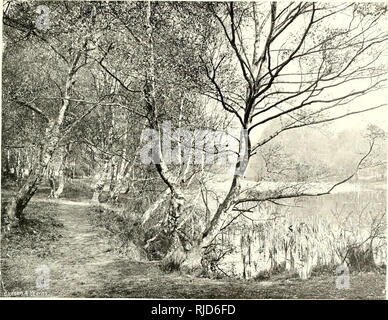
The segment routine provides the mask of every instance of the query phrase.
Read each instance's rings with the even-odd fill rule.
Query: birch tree
[[[376,5],[369,13],[357,4],[277,3],[232,3],[208,4],[220,26],[223,37],[219,46],[224,49],[215,53],[212,60],[204,60],[204,69],[213,88],[209,94],[221,105],[224,111],[233,115],[242,132],[243,147],[239,151],[239,160],[236,164],[235,173],[226,196],[216,210],[208,226],[201,234],[188,254],[183,267],[189,269],[200,268],[203,254],[219,232],[224,221],[231,218],[233,210],[247,204],[279,199],[326,194],[331,192],[336,186],[349,180],[354,173],[325,190],[316,191],[296,186],[260,193],[242,191],[243,174],[252,156],[260,151],[261,147],[279,135],[298,128],[326,123],[352,115],[385,107],[384,103],[379,104],[357,105],[357,99],[384,87],[386,70],[381,59],[385,52],[388,33],[383,27],[387,7]],[[271,133],[258,139],[252,139],[267,123],[273,128]],[[358,163],[356,171],[372,150],[368,149]],[[238,67],[229,71],[234,64]]]
[[[54,87],[53,91],[57,94],[49,97],[42,92],[27,91],[22,98],[13,95],[11,103],[33,111],[45,124],[45,130],[39,151],[39,157],[33,165],[31,172],[23,185],[11,200],[6,209],[8,217],[12,220],[23,218],[23,211],[41,183],[50,161],[60,141],[72,128],[89,114],[97,104],[88,105],[82,104],[86,108],[79,113],[79,105],[75,101],[79,98],[76,88],[77,77],[90,62],[90,57],[104,31],[104,26],[95,29],[98,18],[97,6],[91,5],[86,7],[73,4],[63,6],[56,4],[50,4],[55,15],[51,17],[51,23],[43,26],[37,24],[34,18],[36,7],[39,3],[19,3],[8,5],[3,12],[6,31],[10,41],[14,40],[15,46],[22,50],[29,47],[25,44],[43,47],[43,57],[48,57],[57,63],[57,78],[52,80],[49,86]],[[77,29],[85,31],[69,35],[63,32],[65,24],[72,31]],[[68,117],[72,118],[69,113],[75,109],[77,113],[71,112],[75,117],[71,123],[67,123]],[[5,55],[10,54],[7,50]],[[45,30],[41,30],[44,26]]]

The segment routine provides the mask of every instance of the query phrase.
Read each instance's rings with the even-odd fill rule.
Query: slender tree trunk
[[[128,162],[123,159],[122,160],[120,167],[117,171],[117,175],[114,183],[113,188],[111,188],[110,198],[111,202],[116,203],[118,202],[119,196],[123,187],[124,183],[126,179],[126,172],[128,168]]]
[[[171,191],[170,189],[166,189],[159,197],[156,201],[151,204],[145,212],[142,217],[142,225],[144,226],[154,214],[163,202],[167,200],[171,193]]]
[[[10,172],[10,151],[11,150],[7,149],[7,153],[6,164],[6,171],[8,175]]]
[[[44,144],[41,149],[39,161],[34,166],[26,181],[8,205],[6,209],[8,217],[12,220],[16,218],[21,220],[23,217],[23,211],[41,183],[47,170],[48,165],[60,139],[60,130],[58,120],[55,122],[51,122],[47,130]],[[62,124],[61,113],[59,117],[59,122]],[[64,106],[67,110],[67,103],[64,103]]]
[[[81,56],[81,51],[75,57],[69,70],[66,81],[65,95],[57,117],[55,120],[48,120],[48,124],[40,153],[39,161],[35,165],[32,171],[26,181],[22,186],[17,193],[11,200],[6,209],[6,213],[11,220],[19,219],[23,218],[23,211],[35,193],[43,178],[53,154],[57,147],[59,142],[62,137],[61,130],[60,130],[65,117],[65,114],[69,106],[70,100],[70,95],[74,84],[73,79],[76,72],[78,63]]]
[[[110,197],[109,200],[112,201],[113,195],[113,193],[117,185],[118,171],[118,169],[114,158],[112,158],[111,165],[110,177],[109,192]]]
[[[17,185],[19,186],[21,185],[22,173],[21,156],[20,150],[18,150],[16,160],[15,177],[16,177]]]
[[[49,199],[50,198],[54,198],[56,187],[54,174],[53,169],[49,169],[48,178],[50,189]]]
[[[65,174],[67,163],[67,158],[69,154],[70,150],[70,144],[69,144],[65,146],[63,152],[61,165],[59,169],[58,187],[55,192],[54,195],[55,198],[59,198],[62,193],[63,193],[65,182]]]
[[[219,233],[221,229],[224,222],[224,218],[228,216],[233,211],[234,201],[239,193],[240,189],[240,177],[236,175],[233,179],[232,184],[227,195],[224,200],[219,206],[208,227],[202,234],[200,238],[196,242],[192,248],[188,252],[185,260],[182,264],[182,269],[186,271],[192,272],[196,272],[202,269],[202,259],[206,249],[211,243]]]
[[[109,177],[109,173],[111,165],[111,159],[105,159],[104,164],[102,170],[99,175],[98,179],[95,186],[93,195],[92,200],[93,203],[100,203],[101,199],[101,195],[103,191],[106,182]]]
[[[23,178],[29,175],[29,174],[31,170],[31,159],[32,155],[30,156],[27,152],[26,158],[26,162],[24,167]]]
[[[42,180],[44,173],[45,169],[43,165],[39,163],[33,169],[27,180],[17,193],[11,200],[6,209],[7,216],[12,220],[19,219],[23,218],[22,214],[24,209],[27,205],[30,200],[35,193],[38,187]]]
[[[58,199],[63,192],[65,183],[64,170],[62,167],[59,169],[58,186],[58,187],[54,193],[54,197]]]
[[[143,89],[145,101],[145,106],[149,113],[149,120],[151,128],[161,132],[158,116],[159,114],[159,109],[155,97],[155,70],[154,47],[153,39],[152,10],[152,2],[147,2],[146,23],[147,28],[146,33],[148,49],[147,56],[147,67],[145,84]],[[180,218],[183,212],[183,205],[185,200],[184,195],[181,189],[180,184],[170,171],[164,159],[162,152],[161,138],[159,135],[156,151],[157,159],[154,159],[154,163],[157,171],[162,179],[170,190],[171,194],[171,202],[172,208],[171,213],[174,219],[176,220]],[[167,254],[165,262],[179,255],[175,253],[175,249],[182,247],[176,243],[180,241],[175,229],[174,227],[171,234],[172,238],[172,250]]]
[[[76,158],[74,158],[72,170],[71,177],[73,179],[77,178],[76,177]]]
[[[241,180],[248,165],[250,151],[251,147],[249,138],[243,131],[241,135],[241,140],[239,148],[239,154],[241,158],[237,161],[235,168],[235,173],[230,187],[228,193],[221,204],[220,204],[209,225],[202,234],[200,238],[195,243],[188,253],[185,260],[182,264],[182,269],[190,272],[194,271],[201,270],[202,266],[201,262],[206,249],[220,232],[225,219],[227,217],[231,214],[236,200],[240,194],[241,186]]]

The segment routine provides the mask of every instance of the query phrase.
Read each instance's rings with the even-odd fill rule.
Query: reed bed
[[[295,214],[295,209],[280,209],[276,206],[270,205],[261,208],[254,214],[249,215],[262,217],[258,219],[240,219],[225,230],[218,236],[212,249],[208,256],[208,262],[211,269],[215,272],[219,272],[232,277],[253,278],[266,274],[285,272],[296,274],[303,279],[309,278],[316,269],[328,269],[335,272],[335,268],[344,264],[348,266],[351,271],[369,271],[386,265],[387,252],[385,232],[386,228],[385,203],[375,203],[368,206],[357,206],[349,206],[349,210],[332,210],[324,215],[320,214],[300,215]]]

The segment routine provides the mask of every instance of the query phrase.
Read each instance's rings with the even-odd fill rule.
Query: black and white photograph
[[[386,300],[387,227],[388,37],[388,2],[191,1],[2,1],[1,82],[1,300],[70,299],[159,299],[145,312],[156,319],[164,315],[177,317],[215,315],[239,319],[234,300]],[[173,300],[230,300],[227,304],[174,307]]]

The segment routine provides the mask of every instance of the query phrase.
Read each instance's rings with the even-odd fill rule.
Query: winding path
[[[224,279],[220,280],[194,277],[177,273],[165,274],[160,270],[155,262],[139,262],[116,254],[110,245],[108,236],[89,222],[87,215],[89,203],[83,202],[77,202],[66,200],[35,199],[34,202],[43,204],[50,202],[57,213],[57,218],[64,225],[60,230],[62,235],[60,239],[49,244],[49,253],[39,257],[34,250],[21,250],[19,255],[7,261],[8,278],[12,278],[12,282],[7,285],[26,290],[36,291],[35,285],[37,275],[34,270],[39,266],[46,265],[50,271],[50,287],[46,292],[48,297],[146,298],[295,298],[384,298],[384,291],[385,276],[367,277],[358,277],[351,281],[351,289],[346,292],[335,290],[335,278],[330,276],[313,279],[304,282],[298,279],[283,279],[272,282],[245,281],[234,279]],[[365,284],[369,285],[369,291]]]

